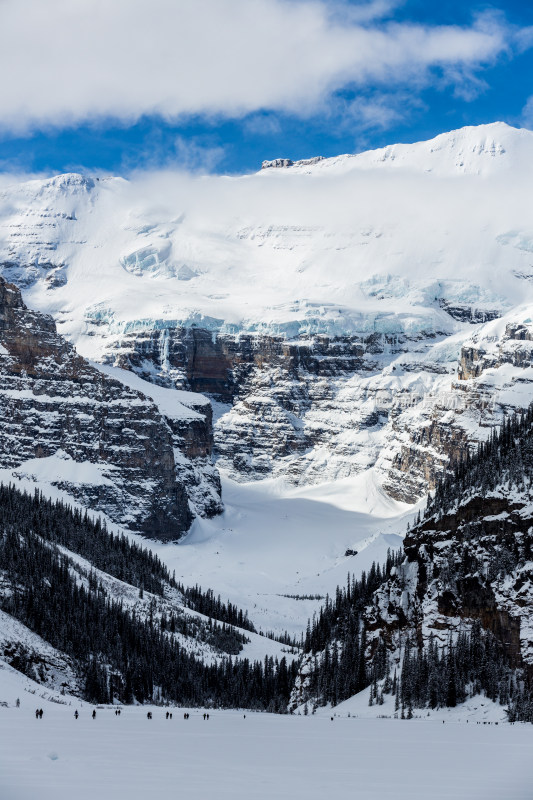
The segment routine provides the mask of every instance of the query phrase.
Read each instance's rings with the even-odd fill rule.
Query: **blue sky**
[[[4,77],[0,90],[0,169],[5,172],[101,171],[127,175],[136,170],[173,168],[234,174],[258,169],[262,160],[281,156],[294,159],[358,151],[398,141],[417,141],[457,127],[501,120],[517,126],[533,127],[533,4],[514,0],[494,4],[422,0],[370,0],[363,2],[328,0],[106,0],[4,0],[0,7],[0,57]]]

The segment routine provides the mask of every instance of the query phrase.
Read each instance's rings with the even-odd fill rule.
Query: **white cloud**
[[[175,154],[171,159],[182,168],[190,172],[210,173],[221,162],[225,154],[224,148],[219,146],[209,146],[200,144],[193,139],[186,139],[180,136],[175,138],[174,145]]]
[[[408,103],[404,105],[403,109],[399,109],[399,104],[386,97],[376,97],[369,99],[357,99],[351,104],[350,111],[350,115],[357,124],[359,131],[366,129],[386,129],[392,125],[401,121]]]
[[[518,52],[522,52],[530,49],[533,45],[533,26],[529,26],[516,30],[515,35],[515,45]]]
[[[130,122],[145,114],[159,114],[169,119],[191,114],[241,116],[264,109],[302,115],[310,114],[322,107],[333,92],[347,86],[405,85],[424,83],[433,67],[453,68],[454,74],[470,73],[508,49],[513,34],[502,20],[477,21],[470,27],[441,26],[437,27],[376,22],[376,18],[389,12],[395,3],[379,0],[353,7],[317,0],[48,0],[3,0],[0,4],[0,126],[24,131],[33,126],[71,124],[108,117]]]
[[[246,120],[244,126],[245,132],[250,135],[269,136],[274,136],[280,134],[282,129],[281,123],[277,117],[271,114],[258,114],[250,117]]]
[[[366,23],[389,16],[394,11],[406,1],[404,0],[368,0],[368,2],[359,2],[354,4],[348,0],[329,0],[327,7],[330,18],[352,23]]]
[[[533,131],[533,95],[528,98],[528,99],[522,110],[521,117],[520,121],[523,126]]]

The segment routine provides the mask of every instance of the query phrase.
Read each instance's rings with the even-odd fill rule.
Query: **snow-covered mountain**
[[[498,123],[450,132],[430,141],[335,158],[269,162],[259,173],[238,177],[195,177],[174,173],[143,175],[129,180],[65,175],[4,186],[0,195],[0,259],[4,276],[21,286],[28,306],[53,314],[59,329],[86,358],[135,371],[139,376],[167,387],[204,392],[216,399],[215,442],[219,465],[237,480],[280,475],[297,484],[319,483],[373,469],[392,497],[412,502],[426,492],[451,456],[456,457],[510,409],[529,403],[527,335],[516,336],[517,325],[529,330],[533,297],[533,231],[529,211],[533,165],[533,133]],[[501,356],[491,360],[482,356],[488,345]],[[466,368],[470,358],[476,358],[476,371]]]
[[[489,312],[515,303],[525,291],[519,277],[502,287],[502,275],[530,268],[528,194],[533,134],[498,123],[445,134],[432,141],[330,159],[235,178],[219,177],[193,178],[177,174],[152,175],[127,181],[67,175],[5,187],[1,194],[1,231],[3,271],[25,285],[29,304],[60,316],[62,332],[75,339],[83,355],[97,356],[105,346],[88,335],[100,323],[116,335],[153,320],[162,324],[204,327],[222,333],[249,332],[287,335],[416,332],[451,328],[438,300]]]
[[[260,630],[297,634],[350,570],[354,576],[384,560],[388,547],[397,548],[412,505],[457,461],[514,410],[529,407],[533,395],[533,229],[529,211],[533,169],[533,133],[496,124],[439,135],[434,141],[396,146],[355,156],[265,163],[259,173],[240,177],[192,177],[180,173],[137,176],[129,180],[71,175],[4,185],[0,192],[0,391],[6,411],[0,448],[0,478],[74,500],[106,515],[108,520],[163,541],[153,546],[184,586],[200,581],[248,611]],[[422,612],[449,634],[453,615],[438,607],[433,584],[428,588],[416,571],[424,562],[426,522],[407,541],[407,559],[398,570],[391,560],[381,593],[394,624],[414,630],[420,609],[401,593],[429,592]],[[487,628],[503,614],[520,620],[522,639],[511,625],[500,624],[502,635],[518,642],[524,663],[531,664],[529,631],[522,620],[531,603],[520,604],[527,553],[491,588]],[[499,505],[520,534],[530,488],[517,485],[521,508],[497,504],[481,516],[491,535],[500,531]],[[59,675],[74,686],[70,663],[42,643],[38,647],[55,686]],[[450,560],[462,533],[453,520],[433,537]],[[8,620],[9,636],[0,642],[11,658],[31,634]],[[144,612],[143,581],[128,583],[132,611]],[[282,647],[251,637],[248,656],[283,652]],[[122,597],[121,577],[111,580],[105,569],[98,576],[111,598]],[[376,643],[389,622],[379,605],[373,620]],[[477,550],[490,567],[493,543],[481,537]],[[223,517],[218,469],[224,474],[227,504]],[[202,636],[191,631],[190,648],[201,647]],[[269,477],[260,487],[237,484]],[[184,542],[175,540],[197,517]],[[183,609],[183,598],[169,598]]]

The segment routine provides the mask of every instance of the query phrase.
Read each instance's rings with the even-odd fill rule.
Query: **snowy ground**
[[[112,709],[98,709],[95,720],[91,716],[91,707],[72,698],[61,698],[0,665],[0,797],[4,800],[95,800],[143,800],[160,796],[226,800],[248,800],[341,798],[352,795],[367,800],[446,800],[531,800],[533,725],[481,725],[436,721],[338,718],[331,722],[329,713],[312,716],[280,716],[233,711],[211,711],[209,722],[195,709],[187,722],[183,718],[183,709],[173,709],[173,720],[165,720],[165,709],[153,708],[153,720],[146,720],[147,709],[127,707],[118,718]],[[43,720],[35,720],[35,707],[44,708]],[[42,698],[41,694],[65,701],[66,706]],[[81,712],[78,721],[73,718],[75,707]],[[21,701],[20,709],[14,706],[17,696]]]
[[[383,564],[388,550],[400,547],[407,525],[418,508],[394,501],[383,492],[373,470],[333,483],[295,488],[278,479],[244,484],[238,484],[223,476],[224,513],[210,520],[197,518],[188,534],[178,543],[171,544],[148,540],[124,529],[129,538],[156,552],[184,585],[192,586],[198,583],[247,610],[258,630],[284,632],[299,636],[327,593],[334,596],[337,585],[345,585],[348,571],[357,577],[375,561]],[[59,475],[98,482],[97,474],[84,475],[83,470],[95,469],[92,464],[75,465],[72,460],[57,454],[47,458],[33,459],[16,468],[0,469],[0,481],[17,485],[20,489],[32,492],[38,487],[46,496],[80,507],[72,497],[53,484]],[[252,659],[272,653],[273,644],[254,638],[243,654]],[[122,529],[107,520],[109,529],[119,533]],[[357,556],[345,556],[347,550],[357,551]],[[312,595],[323,599],[294,599]],[[79,472],[73,473],[73,464]]]
[[[129,538],[154,551],[185,586],[193,586],[198,583],[247,610],[257,629],[299,634],[323,601],[297,600],[285,595],[334,595],[337,585],[345,585],[348,572],[357,577],[374,562],[384,563],[388,548],[397,549],[418,507],[396,502],[383,492],[374,470],[369,470],[353,477],[331,483],[295,488],[279,479],[239,484],[222,475],[222,494],[225,512],[209,520],[197,518],[186,536],[176,544],[156,542],[124,530]],[[20,489],[32,492],[38,487],[48,498],[62,499],[76,507],[80,504],[53,484],[60,477],[98,483],[100,479],[93,464],[77,464],[60,454],[45,458],[31,459],[18,467],[0,469],[0,481],[17,485]],[[109,529],[118,532],[122,529],[107,519]],[[357,551],[357,556],[345,556],[347,550]]]
[[[444,723],[487,724],[503,724],[509,727],[505,707],[495,703],[483,695],[477,695],[454,708],[426,709],[413,709],[413,719],[430,722]],[[384,695],[384,703],[380,705],[376,704],[369,706],[370,686],[366,689],[342,702],[333,708],[329,707],[316,709],[315,715],[320,716],[342,718],[374,719],[383,718],[393,719],[401,717],[401,713],[395,711],[395,699],[393,695]]]
[[[348,571],[357,577],[375,561],[383,564],[388,550],[400,547],[407,525],[419,508],[394,501],[383,492],[373,469],[359,475],[332,483],[295,488],[279,479],[240,484],[222,476],[224,513],[210,520],[196,518],[189,533],[178,543],[170,544],[149,540],[125,530],[129,537],[156,552],[184,585],[200,584],[247,610],[256,627],[266,632],[271,630],[299,635],[322,601],[294,599],[285,595],[334,595],[337,585],[345,585]],[[97,474],[83,475],[83,469],[95,470],[92,464],[76,465],[69,459],[57,454],[48,458],[33,459],[16,468],[0,469],[0,481],[17,485],[20,489],[33,492],[37,486],[49,498],[62,499],[76,507],[81,506],[53,483],[63,474],[70,479],[98,481]],[[107,520],[109,529],[118,532],[123,529]],[[345,556],[347,550],[357,551],[357,556]]]
[[[354,478],[305,489],[288,488],[279,480],[239,485],[225,478],[223,482],[224,514],[211,520],[196,519],[189,534],[177,544],[149,543],[154,550],[184,584],[199,583],[248,610],[254,623],[264,631],[275,630],[299,634],[320,603],[312,600],[296,600],[285,595],[334,595],[337,585],[345,585],[347,572],[358,575],[370,567],[373,560],[384,563],[388,548],[399,548],[408,520],[412,519],[413,507],[393,501],[383,493],[370,471]],[[348,549],[357,551],[357,556],[344,556]]]

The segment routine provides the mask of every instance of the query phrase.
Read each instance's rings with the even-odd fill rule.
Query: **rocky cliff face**
[[[399,446],[393,456],[391,468],[383,485],[392,495],[402,499],[423,494],[424,485],[432,489],[443,470],[459,461],[480,442],[485,441],[495,427],[499,427],[508,416],[528,408],[533,394],[533,325],[529,318],[530,308],[525,308],[519,315],[512,313],[503,318],[481,326],[461,344],[457,360],[446,383],[441,382],[439,391],[432,390],[424,400],[393,419],[392,424]]]
[[[438,400],[458,404],[449,399],[456,374],[459,345],[449,345],[444,332],[419,332],[410,336],[375,333],[339,337],[309,336],[293,341],[280,336],[215,334],[198,328],[171,327],[153,323],[107,338],[100,321],[91,324],[106,343],[104,360],[164,385],[205,392],[216,401],[215,448],[218,462],[236,481],[281,475],[297,484],[343,478],[374,466],[381,474],[387,491],[396,498],[412,503],[432,487],[446,465],[466,452],[470,438],[460,426],[450,426],[445,419],[449,409],[435,411]]]
[[[496,311],[479,313],[466,305],[462,307],[461,332],[450,336],[443,321],[441,330],[420,330],[409,335],[376,332],[341,336],[310,335],[293,340],[280,336],[253,334],[233,335],[150,321],[110,335],[108,323],[90,319],[87,324],[105,344],[103,359],[164,385],[205,392],[216,401],[215,450],[219,465],[238,481],[281,475],[296,484],[340,479],[373,467],[378,471],[386,491],[396,499],[413,503],[434,486],[447,467],[456,463],[510,413],[528,406],[533,363],[532,324],[511,314],[499,319]],[[457,317],[459,306],[453,306],[453,317]]]
[[[26,308],[16,287],[0,279],[0,392],[3,410],[3,433],[0,443],[0,467],[55,484],[92,509],[104,511],[111,519],[155,538],[176,539],[189,527],[192,517],[186,482],[195,469],[188,457],[208,458],[210,445],[209,416],[196,413],[190,431],[187,419],[174,422],[175,431],[171,429],[152,400],[140,392],[104,374],[79,356],[71,345],[58,335],[53,319]],[[188,461],[185,469],[176,468],[175,447],[182,462]]]
[[[207,330],[179,328],[153,328],[115,338],[105,354],[106,361],[134,371],[141,376],[189,390],[206,392],[217,401],[217,419],[215,425],[215,446],[219,463],[237,480],[283,475],[296,482],[325,480],[354,473],[377,462],[384,429],[391,414],[420,398],[431,366],[415,377],[410,375],[404,388],[396,378],[390,362],[416,347],[426,352],[438,337],[390,337],[379,335],[335,337],[318,336],[292,341],[281,337],[254,335],[214,335]],[[447,369],[441,365],[435,368],[439,374]],[[387,366],[391,376],[382,375]]]
[[[370,652],[381,638],[393,650],[400,646],[402,635],[409,633],[419,645],[427,644],[431,636],[443,645],[454,635],[465,630],[476,620],[498,640],[511,666],[533,668],[533,569],[532,550],[533,513],[531,471],[532,440],[531,409],[526,418],[511,429],[506,426],[499,440],[490,445],[456,476],[439,489],[423,519],[408,533],[404,541],[405,560],[374,595],[374,600],[367,610]]]
[[[391,648],[399,643],[398,634],[411,632],[420,645],[427,644],[431,635],[444,646],[451,634],[467,629],[475,618],[498,639],[513,666],[533,665],[532,592],[533,566],[529,560],[519,560],[529,542],[532,515],[522,516],[525,504],[494,497],[485,499],[475,498],[461,508],[459,513],[439,520],[437,524],[429,522],[418,527],[405,538],[406,561],[396,569],[395,574],[376,595],[375,604],[368,614],[369,629],[375,634],[382,634]]]

